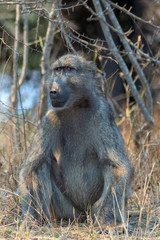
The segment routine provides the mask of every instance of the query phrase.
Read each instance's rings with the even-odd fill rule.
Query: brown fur
[[[65,55],[55,62],[50,80],[50,88],[51,108],[43,119],[30,147],[20,173],[20,190],[22,198],[22,208],[25,215],[28,211],[34,218],[46,218],[51,221],[53,217],[57,219],[71,219],[78,218],[87,211],[88,206],[91,206],[91,211],[93,219],[98,221],[103,224],[110,223],[114,221],[121,222],[123,213],[122,210],[126,205],[127,198],[131,191],[134,169],[126,154],[122,138],[113,119],[109,105],[102,93],[101,89],[94,65],[82,57],[73,55]]]

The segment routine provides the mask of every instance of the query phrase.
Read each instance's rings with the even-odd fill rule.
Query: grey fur
[[[91,211],[94,221],[98,220],[101,224],[108,224],[114,222],[122,222],[122,214],[125,222],[125,209],[128,196],[131,192],[131,188],[133,181],[134,169],[126,154],[122,137],[113,119],[109,104],[103,95],[93,63],[87,61],[82,57],[69,54],[64,56],[57,60],[53,66],[54,70],[50,79],[51,102],[53,106],[47,113],[42,122],[33,140],[20,172],[20,177],[19,186],[22,199],[22,208],[24,214],[30,213],[35,218],[46,218],[51,222],[53,218],[58,219],[72,219],[77,218],[87,211],[88,206],[91,206]]]

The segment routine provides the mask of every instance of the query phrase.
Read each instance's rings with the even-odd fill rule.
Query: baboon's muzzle
[[[50,98],[52,106],[56,108],[57,107],[63,107],[67,101],[69,97],[69,95],[64,83],[63,82],[61,79],[61,78],[56,77],[55,81],[53,82],[52,87],[50,91]]]

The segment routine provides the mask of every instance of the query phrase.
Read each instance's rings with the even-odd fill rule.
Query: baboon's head
[[[60,109],[67,108],[71,106],[79,106],[86,107],[89,102],[89,98],[95,90],[97,82],[96,81],[96,71],[95,67],[93,63],[85,60],[83,57],[69,54],[60,58],[54,63],[53,68],[51,79],[50,96],[51,103],[54,108]]]

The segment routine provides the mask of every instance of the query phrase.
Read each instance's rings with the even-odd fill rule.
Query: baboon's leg
[[[60,189],[59,189],[55,183],[55,181],[52,181],[52,186],[53,192],[51,200],[51,208],[53,215],[56,219],[70,219],[72,220],[80,217],[80,212],[74,207],[69,199],[63,194],[62,193]]]
[[[23,214],[26,215],[28,214],[39,220],[46,219],[51,220],[50,200],[51,198],[52,192],[52,188],[50,174],[50,169],[49,165],[45,161],[39,168],[32,172],[23,177],[23,171],[21,171],[20,192],[21,190],[22,204]]]
[[[20,187],[22,195],[22,207],[24,215],[29,214],[31,215],[35,218],[41,221],[45,219],[50,222],[52,221],[52,217],[57,219],[64,218],[68,218],[72,219],[80,217],[78,212],[72,205],[70,201],[65,197],[57,186],[52,175],[50,165],[45,162],[36,170],[36,171],[31,173],[31,176],[25,179],[24,180]]]

